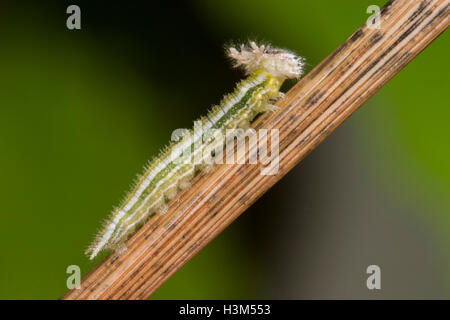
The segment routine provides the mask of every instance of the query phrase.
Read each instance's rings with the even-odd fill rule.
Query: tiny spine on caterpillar
[[[234,46],[227,49],[228,56],[235,61],[234,67],[243,67],[248,77],[237,84],[235,90],[230,94],[224,96],[219,105],[212,107],[206,116],[199,120],[202,124],[202,133],[191,136],[191,130],[177,141],[173,142],[146,166],[143,173],[137,180],[132,189],[118,207],[114,209],[110,216],[86,252],[91,260],[102,250],[109,249],[119,253],[126,249],[125,242],[145,221],[155,213],[164,214],[167,210],[169,201],[176,196],[178,192],[189,187],[192,179],[200,172],[208,170],[211,162],[207,157],[202,157],[200,162],[187,161],[186,154],[192,154],[200,153],[212,145],[225,144],[225,135],[204,138],[207,131],[212,129],[222,131],[230,129],[247,128],[251,122],[258,114],[276,109],[272,102],[282,96],[280,88],[285,79],[298,78],[303,74],[304,59],[287,50],[274,48],[269,45],[258,45],[254,42],[250,41],[248,46],[242,44],[237,50]],[[212,157],[211,152],[204,152]]]

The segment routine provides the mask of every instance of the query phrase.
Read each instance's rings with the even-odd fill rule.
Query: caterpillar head
[[[284,79],[295,78],[299,78],[303,73],[304,59],[284,49],[273,48],[269,45],[262,45],[258,46],[255,42],[250,41],[249,46],[241,45],[239,49],[230,46],[227,50],[227,55],[235,61],[234,66],[238,67],[242,66],[248,74],[257,69],[261,69],[266,71],[276,77]]]

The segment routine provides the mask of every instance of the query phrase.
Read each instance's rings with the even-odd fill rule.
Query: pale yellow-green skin
[[[186,156],[181,152],[187,148],[192,148],[192,153],[201,152],[212,144],[225,144],[224,139],[200,139],[191,144],[187,138],[183,138],[179,141],[171,144],[157,157],[148,165],[120,206],[116,208],[86,253],[93,259],[102,249],[112,249],[118,251],[125,250],[125,242],[131,234],[151,216],[155,213],[164,213],[167,209],[167,203],[181,190],[188,187],[195,174],[206,169],[211,159],[204,158],[200,164],[189,161],[184,162]],[[247,128],[252,120],[259,114],[274,109],[270,102],[279,97],[279,89],[284,80],[276,77],[263,70],[256,70],[245,79],[240,82],[232,93],[225,96],[219,105],[215,106],[208,112],[207,116],[200,119],[204,128],[216,129],[223,131],[227,129]],[[226,137],[224,132],[221,137]]]

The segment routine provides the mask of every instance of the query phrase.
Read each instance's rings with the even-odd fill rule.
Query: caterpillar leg
[[[259,107],[260,112],[275,112],[281,109],[277,106],[271,103],[267,103],[262,105],[261,105],[260,109]]]
[[[202,167],[201,172],[202,170],[202,175],[204,175],[208,173],[209,173],[213,166],[213,164],[211,163],[205,163]]]
[[[273,104],[279,100],[284,98],[285,96],[284,92],[278,91],[275,97],[274,97],[270,99],[269,100],[269,104]]]
[[[244,131],[249,129],[250,127],[250,121],[247,119],[249,118],[245,118],[243,119],[238,123],[237,128],[244,130]]]
[[[192,184],[189,179],[183,179],[182,181],[181,179],[179,186],[180,190],[183,190],[189,188]]]
[[[168,211],[168,205],[165,203],[164,203],[160,205],[161,206],[157,208],[156,211],[158,214],[163,215]]]
[[[127,249],[127,247],[125,243],[123,242],[122,242],[115,244],[115,245],[113,249],[115,254],[119,255],[126,251]]]
[[[283,99],[285,97],[285,93],[284,93],[280,91],[277,93],[276,99],[275,97],[276,100]]]

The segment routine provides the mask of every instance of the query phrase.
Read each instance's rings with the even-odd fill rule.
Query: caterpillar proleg
[[[125,242],[132,233],[154,213],[164,214],[167,209],[167,203],[181,190],[190,186],[190,182],[199,171],[207,170],[213,156],[210,152],[204,152],[207,148],[224,146],[225,140],[225,135],[221,133],[228,129],[247,128],[258,114],[276,109],[271,103],[281,96],[280,88],[284,80],[291,78],[299,78],[303,72],[304,59],[286,50],[273,48],[269,45],[258,45],[254,42],[249,42],[249,46],[241,45],[239,49],[230,46],[227,50],[228,56],[233,59],[237,68],[241,66],[246,70],[248,77],[237,84],[236,88],[231,94],[225,95],[219,105],[212,107],[205,117],[198,120],[202,125],[201,133],[189,130],[179,136],[178,141],[172,143],[162,151],[158,157],[151,161],[123,201],[113,212],[86,252],[91,260],[103,249],[111,249],[119,253],[126,249]],[[191,161],[191,155],[202,155],[199,161],[195,162]],[[210,132],[219,132],[218,136]]]

